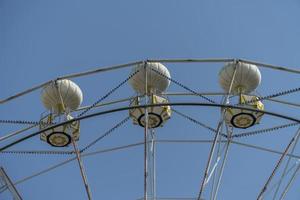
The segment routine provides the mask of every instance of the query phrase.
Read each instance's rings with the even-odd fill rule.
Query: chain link
[[[262,97],[258,97],[258,99],[254,99],[247,101],[243,102],[241,105],[254,103],[258,101],[270,99],[276,97],[282,96],[293,93],[298,92],[300,91],[300,87],[296,88],[295,88],[283,91],[273,94]]]
[[[127,117],[113,127],[102,135],[93,141],[82,149],[81,148],[80,153],[82,153],[94,145],[99,141],[101,140],[112,133],[114,131],[120,127],[127,122],[130,118],[129,116]]]
[[[135,75],[140,71],[138,70],[135,71],[135,72],[129,75],[129,77],[128,77],[119,84],[114,88],[112,89],[105,95],[99,99],[90,106],[87,108],[77,116],[77,118],[82,116],[87,113],[87,112],[93,108],[98,104],[101,102],[113,93],[123,85],[127,82]]]
[[[53,125],[56,123],[48,123],[40,121],[38,122],[34,121],[18,120],[0,120],[0,123],[13,124],[18,124],[33,125]]]
[[[73,151],[0,151],[0,154],[33,154],[37,155],[41,154],[48,155],[52,154],[53,155],[70,155],[76,153]],[[127,117],[124,119],[106,132],[95,140],[80,150],[80,153],[82,153],[88,149],[107,136],[127,122],[130,118],[131,117]]]
[[[290,124],[286,124],[282,125],[269,128],[265,129],[258,130],[256,131],[246,132],[238,134],[233,135],[232,138],[238,138],[251,136],[260,134],[267,133],[281,129],[282,129],[294,126],[299,125],[299,123],[288,123]]]
[[[286,124],[269,128],[265,129],[258,130],[249,132],[246,132],[238,134],[232,135],[231,138],[238,138],[247,137],[255,135],[267,133],[281,129],[282,129],[294,126],[299,125],[299,123],[288,123],[290,124]],[[199,125],[204,128],[212,132],[216,133],[217,131],[213,128],[193,118],[178,111],[174,109],[172,109],[172,111],[181,116],[194,123]],[[227,138],[227,135],[225,133],[221,133],[222,136],[226,138]]]
[[[217,133],[217,132],[218,131],[213,128],[193,118],[178,111],[174,109],[172,109],[172,111],[188,120],[198,125],[199,125],[204,128],[212,132]],[[221,135],[222,136],[226,138],[227,138],[227,135],[223,133],[220,133]]]
[[[73,151],[0,151],[0,154],[33,154],[37,155],[41,154],[48,155],[52,154],[55,155],[70,155],[76,153]]]
[[[168,77],[155,69],[151,68],[151,70],[155,72],[161,76],[167,79],[177,85],[181,87],[190,92],[191,92],[196,95],[202,98],[211,103],[216,103],[216,102],[209,98],[201,94],[200,94],[186,86],[175,80],[169,77]]]

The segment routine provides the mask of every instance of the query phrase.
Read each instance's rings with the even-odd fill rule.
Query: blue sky
[[[64,75],[106,66],[154,58],[241,58],[297,68],[300,62],[299,36],[300,1],[287,1],[255,0],[251,1],[231,0],[226,1],[212,0],[201,1],[191,0],[164,0],[92,1],[68,0],[41,1],[1,0],[0,5],[0,80],[1,89],[0,98],[4,98],[43,82]],[[138,146],[127,150],[95,155],[83,159],[94,199],[137,199],[143,197],[143,146]],[[163,197],[195,197],[198,193],[208,155],[210,144],[157,144],[157,195]],[[219,194],[219,199],[255,199],[279,158],[278,155],[232,145]],[[17,185],[18,189],[25,199],[37,200],[70,199],[87,199],[76,162],[72,162],[50,172]],[[214,91],[219,93],[218,73],[223,64],[166,64],[173,78],[200,92]],[[61,155],[10,155],[2,154],[0,162],[14,182],[70,157]],[[82,88],[84,95],[83,105],[89,105],[102,96],[128,76],[130,68],[72,80]],[[0,119],[20,119],[37,121],[44,109],[40,100],[40,90],[0,106]],[[172,118],[164,127],[157,130],[157,138],[162,139],[211,139],[212,135],[206,130],[174,114]],[[263,96],[291,88],[299,87],[298,75],[269,70],[261,68],[262,82],[257,91]],[[91,141],[128,115],[127,111],[99,117],[82,121],[80,147]],[[93,147],[90,151],[143,141],[142,129],[127,122],[123,127]],[[293,127],[269,134],[240,139],[243,142],[271,148],[282,151],[297,128]],[[179,107],[177,109],[216,128],[220,110],[209,108],[189,108]],[[35,137],[11,148],[11,150],[55,150]],[[266,101],[266,109],[299,118],[297,108],[284,106]],[[260,126],[251,129],[255,130],[286,123],[286,120],[265,116]],[[106,100],[111,100],[131,96],[135,92],[126,84]],[[297,179],[286,199],[300,199],[300,194],[295,186],[300,183]],[[0,136],[23,127],[1,124]],[[185,101],[202,102],[199,98],[189,96],[187,99],[175,98],[170,101]],[[295,94],[280,98],[297,103],[300,96]],[[185,91],[177,86],[171,84],[169,91]],[[209,196],[209,186],[205,193],[205,197]],[[13,140],[0,143],[5,144]]]

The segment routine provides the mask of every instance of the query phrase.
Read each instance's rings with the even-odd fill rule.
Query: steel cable
[[[259,134],[266,133],[274,131],[281,129],[290,127],[295,126],[300,124],[298,123],[288,123],[290,124],[286,124],[282,125],[269,128],[265,129],[258,130],[249,132],[246,132],[238,134],[233,135],[232,138],[238,138],[251,136]]]
[[[104,134],[97,138],[93,141],[87,145],[82,149],[81,148],[80,153],[83,153],[84,152],[91,147],[101,140],[109,135],[114,131],[126,123],[130,118],[131,117],[127,117],[113,127],[104,133]]]
[[[212,132],[216,133],[218,131],[213,128],[193,118],[174,109],[172,107],[172,111],[177,114],[190,121],[198,125],[199,125],[204,128],[211,131]],[[223,133],[220,134],[224,137],[227,138],[227,135]]]
[[[294,88],[292,89],[286,90],[273,94],[262,97],[258,97],[257,99],[253,99],[248,101],[246,101],[239,105],[249,104],[254,103],[258,101],[270,99],[281,96],[287,95],[293,93],[298,92],[300,91],[300,87],[296,88]]]
[[[73,151],[0,151],[0,154],[37,154],[52,155],[70,155],[76,153]],[[109,135],[126,123],[130,118],[131,117],[127,117],[120,122],[104,133],[104,134],[97,138],[93,141],[80,150],[80,154],[84,152],[91,147],[101,140]]]
[[[211,103],[216,103],[216,102],[209,98],[201,94],[200,94],[186,86],[175,80],[163,74],[155,69],[151,68],[151,70],[155,72],[164,78],[169,80],[170,81],[179,86],[190,92],[191,92],[196,95],[202,98]]]
[[[47,123],[40,121],[38,122],[34,121],[18,120],[0,120],[0,123],[5,124],[17,124],[32,125],[53,125],[56,123]]]
[[[107,94],[103,96],[95,102],[92,105],[88,107],[83,111],[79,114],[78,113],[77,118],[82,116],[87,113],[87,112],[93,108],[102,101],[108,97],[123,85],[128,81],[136,74],[140,71],[138,70],[135,71],[135,72],[131,74],[124,80],[119,84],[108,92]]]

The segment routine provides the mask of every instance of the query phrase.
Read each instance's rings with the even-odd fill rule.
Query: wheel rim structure
[[[235,141],[240,138],[270,133],[262,137],[272,137],[271,133],[280,130],[297,126],[300,121],[297,117],[275,111],[264,110],[247,107],[239,103],[231,103],[233,96],[232,92],[216,93],[212,92],[198,93],[198,89],[188,86],[177,79],[175,74],[171,77],[167,77],[154,69],[153,73],[164,79],[168,80],[171,84],[186,91],[177,93],[163,92],[164,96],[168,97],[168,103],[152,103],[147,101],[135,106],[129,106],[130,97],[113,101],[106,101],[111,95],[119,91],[135,74],[131,75],[91,105],[71,112],[76,117],[50,124],[38,131],[29,131],[38,126],[42,126],[44,122],[33,122],[29,120],[1,120],[0,123],[12,125],[16,124],[31,125],[30,129],[26,128],[6,134],[0,136],[0,156],[15,154],[50,155],[77,155],[78,162],[89,199],[92,199],[93,187],[87,180],[89,176],[89,165],[85,167],[85,163],[90,161],[83,159],[86,155],[85,151],[105,138],[118,137],[111,133],[124,126],[134,126],[127,117],[96,139],[84,148],[77,149],[75,140],[72,139],[72,135],[58,131],[47,135],[47,142],[56,147],[71,148],[72,141],[75,148],[67,151],[51,150],[37,151],[29,149],[25,151],[14,150],[18,145],[30,147],[30,143],[38,138],[37,136],[46,131],[65,126],[70,126],[74,122],[89,123],[94,120],[115,116],[119,116],[133,109],[140,109],[146,112],[138,117],[136,130],[142,131],[137,126],[141,126],[145,128],[145,138],[144,142],[132,144],[133,146],[145,145],[145,151],[144,194],[142,199],[154,200],[170,198],[175,199],[181,197],[161,197],[160,193],[164,194],[159,188],[156,176],[160,174],[156,166],[158,162],[156,156],[160,156],[160,141],[167,141],[159,138],[162,130],[167,130],[168,123],[172,124],[173,116],[183,117],[187,120],[184,126],[196,126],[195,130],[206,130],[211,132],[204,137],[210,137],[210,141],[203,139],[212,148],[209,156],[199,158],[202,164],[196,176],[198,184],[202,183],[200,191],[196,191],[188,197],[184,197],[181,199],[222,199],[224,179],[228,181],[227,165],[231,165],[231,155],[237,154],[232,150],[244,142]],[[290,129],[289,137],[285,137],[285,142],[280,145],[281,149],[268,149],[258,145],[243,144],[246,146],[278,154],[270,164],[264,178],[261,178],[260,185],[256,190],[255,198],[260,199],[284,198],[297,178],[299,168],[297,159],[299,153],[296,148],[299,136],[299,131],[291,137]],[[299,76],[300,70],[240,59],[167,59],[153,60],[155,59],[118,65],[60,77],[54,80],[62,80],[68,78],[76,78],[109,71],[120,70],[140,64],[146,66],[152,63],[161,63],[169,65],[186,63],[197,64],[201,63],[219,65],[223,63],[245,63],[255,65],[262,69],[269,69],[273,71],[290,73]],[[225,123],[225,119],[221,117],[218,128],[208,124],[206,119],[199,120],[196,111],[202,115],[216,109],[224,111],[231,109],[239,109],[247,112],[234,115],[231,120],[231,125]],[[274,94],[260,95],[257,101],[271,102],[283,106],[295,106],[291,112],[298,108],[296,103],[277,98],[296,94],[300,89],[296,87],[291,87],[292,89],[282,91]],[[169,107],[173,109],[172,116],[164,125],[160,114],[148,112],[148,109],[155,107]],[[4,105],[8,102],[40,89],[54,81],[49,81],[7,98],[0,100],[0,104]],[[60,163],[56,166],[19,180],[13,181],[15,185],[26,184],[26,181],[61,166]],[[276,119],[271,127],[259,127],[265,118],[271,120]],[[264,114],[262,122],[257,125],[255,116],[248,112]],[[193,114],[183,114],[175,110],[184,109]],[[153,80],[145,73],[147,86]],[[176,171],[176,166],[170,166],[171,171]],[[145,87],[146,94],[153,91]],[[0,186],[0,192],[4,192],[6,188]],[[209,162],[205,171],[203,163]],[[81,133],[81,136],[86,143],[85,135]],[[200,139],[188,140],[191,143]],[[95,111],[99,106],[102,111]],[[232,83],[236,80],[233,74]],[[188,99],[188,101],[182,100],[182,97]],[[66,96],[60,94],[61,99]],[[249,101],[248,105],[256,101]],[[155,124],[154,128],[148,124]],[[178,127],[179,131],[185,127]],[[205,172],[203,180],[201,174]],[[224,103],[218,103],[221,99]],[[140,93],[141,98],[145,95]],[[283,173],[279,170],[284,168]],[[158,120],[154,122],[153,117]],[[286,158],[290,160],[285,163]],[[103,109],[106,105],[109,108]],[[69,141],[62,141],[64,138]],[[136,199],[141,198],[136,195]],[[214,97],[218,97],[217,101]],[[277,124],[279,120],[281,124]]]

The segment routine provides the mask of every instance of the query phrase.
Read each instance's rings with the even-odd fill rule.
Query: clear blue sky
[[[211,58],[215,57],[242,58],[297,68],[300,64],[299,34],[300,1],[259,0],[246,1],[236,0],[206,0],[202,1],[192,0],[108,0],[97,1],[63,0],[43,1],[0,0],[0,72],[1,99],[58,76],[111,65],[153,58]],[[139,146],[132,149],[87,157],[83,159],[94,199],[120,200],[137,199],[143,197],[143,147]],[[210,146],[206,144],[157,144],[157,195],[163,197],[173,196],[180,197],[195,197],[199,190]],[[232,145],[219,194],[219,199],[224,200],[238,199],[249,200],[255,199],[279,158],[277,155]],[[26,200],[60,200],[64,199],[81,200],[86,198],[77,163],[72,162],[50,172],[17,185],[18,190]],[[198,91],[222,91],[218,84],[217,76],[222,64],[166,64],[173,78]],[[0,155],[0,165],[4,166],[14,182],[65,159],[71,156],[37,155]],[[128,76],[130,69],[73,79],[84,91],[84,105],[91,104]],[[40,101],[40,90],[0,106],[0,119],[20,119],[37,121],[44,109]],[[213,136],[207,131],[174,114],[172,118],[163,128],[157,129],[157,138],[162,139],[208,139]],[[262,83],[257,91],[264,95],[299,86],[299,75],[275,72],[268,69],[262,69]],[[115,114],[98,117],[82,122],[80,146],[84,145],[127,116],[127,111]],[[129,122],[109,137],[98,143],[89,151],[142,141],[143,137],[142,129]],[[293,127],[270,134],[241,139],[241,141],[275,149],[282,151],[297,128]],[[216,128],[220,110],[208,108],[186,108],[180,107],[180,110]],[[11,150],[55,150],[35,137],[11,148]],[[265,101],[267,110],[278,112],[300,118],[297,109]],[[287,121],[266,116],[260,125],[250,130],[254,130],[286,123]],[[127,84],[111,96],[107,101],[129,96],[135,93]],[[291,200],[300,199],[300,193],[296,186],[300,184],[298,178],[286,198]],[[0,137],[23,126],[0,125]],[[281,98],[297,103],[300,96],[294,94]],[[168,91],[185,91],[181,88],[172,85]],[[189,98],[188,101],[203,101],[198,98]],[[14,139],[0,144],[8,143]],[[209,194],[206,189],[205,196]],[[178,98],[173,101],[183,100]]]

